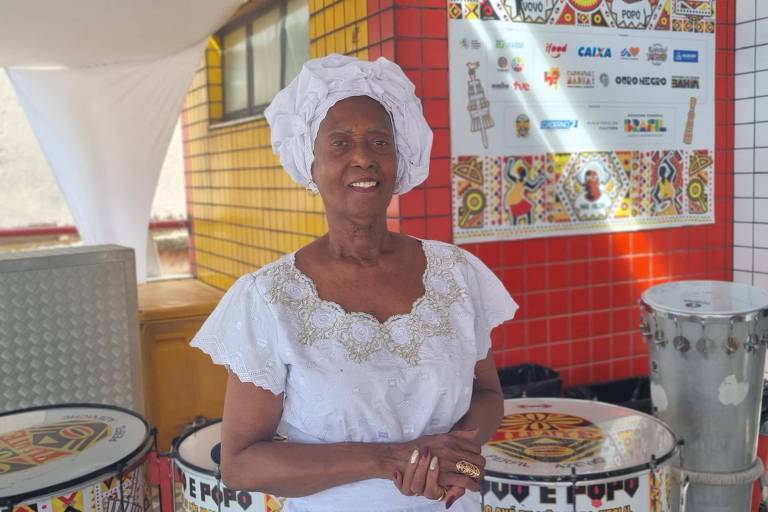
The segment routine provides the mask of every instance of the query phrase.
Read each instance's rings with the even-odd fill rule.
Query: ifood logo
[[[545,47],[545,51],[553,58],[557,59],[563,54],[567,52],[567,44],[563,44],[547,43]]]

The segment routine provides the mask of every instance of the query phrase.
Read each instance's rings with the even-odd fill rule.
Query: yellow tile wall
[[[286,253],[296,250],[324,233],[327,228],[321,200],[294,184],[271,151],[269,127],[262,116],[238,122],[222,124],[223,106],[221,60],[219,44],[211,37],[203,62],[194,77],[183,107],[182,115],[188,212],[191,222],[191,238],[194,263],[198,279],[220,289],[226,289],[242,274],[255,270]],[[367,0],[309,0],[310,58],[337,52],[368,60]]]

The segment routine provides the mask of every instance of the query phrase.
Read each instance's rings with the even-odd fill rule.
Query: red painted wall
[[[641,293],[651,285],[673,280],[696,279],[732,280],[733,126],[734,0],[718,0],[716,71],[716,223],[712,225],[625,233],[559,237],[521,241],[493,242],[461,246],[479,256],[498,275],[521,306],[517,318],[494,331],[494,357],[499,367],[531,361],[559,370],[566,386],[648,374],[647,352],[638,330],[639,314],[637,303]],[[445,0],[368,0],[369,55],[372,60],[382,55],[399,63],[416,86],[434,135],[430,175],[425,184],[403,196],[389,213],[397,216],[392,225],[413,236],[451,241],[450,144],[447,21]]]

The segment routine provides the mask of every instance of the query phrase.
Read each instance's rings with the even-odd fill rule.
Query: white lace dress
[[[369,314],[345,312],[338,304],[320,299],[311,279],[296,268],[293,253],[241,278],[231,287],[191,343],[241,378],[276,394],[285,392],[284,410],[277,432],[298,443],[375,442],[397,442],[415,439],[421,435],[447,432],[466,413],[471,400],[475,362],[487,356],[492,328],[514,316],[517,306],[497,277],[475,256],[455,246],[438,241],[422,241],[427,263],[423,279],[425,294],[414,303],[409,313],[394,316],[381,323]],[[421,497],[404,497],[388,479],[371,479],[333,488],[308,496],[286,500],[285,512],[415,512],[444,510],[444,504]],[[450,510],[478,512],[480,508],[478,494],[468,492]]]

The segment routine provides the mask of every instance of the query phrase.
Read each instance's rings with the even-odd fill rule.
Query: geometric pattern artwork
[[[643,30],[654,30],[682,32],[715,33],[715,0],[524,0],[486,0],[481,2],[471,1],[448,2],[447,12],[449,19],[484,20],[496,20],[547,25],[564,25]]]
[[[553,153],[532,155],[482,156],[456,156],[452,160],[453,207],[457,241],[466,242],[505,238],[547,236],[577,232],[596,232],[619,229],[639,229],[711,222],[712,207],[713,155],[707,150],[663,150],[659,151],[636,151]]]
[[[536,412],[532,413],[515,414],[504,417],[501,426],[495,435],[487,444],[495,450],[516,460],[550,463],[566,463],[580,461],[592,456],[600,450],[604,437],[601,429],[585,419],[568,414]]]
[[[107,423],[100,421],[69,420],[7,433],[0,435],[0,475],[23,470],[82,452],[111,435],[111,428]]]

